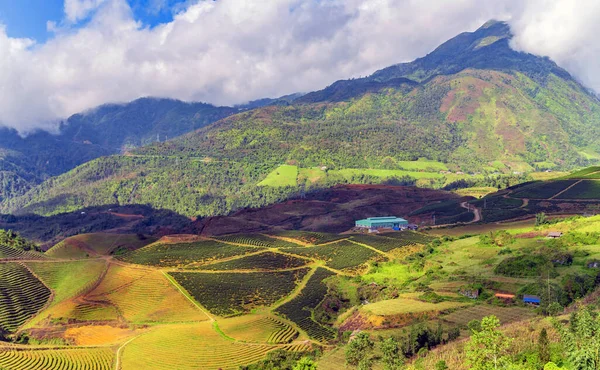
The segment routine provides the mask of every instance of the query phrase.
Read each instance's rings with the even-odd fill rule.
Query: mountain
[[[168,99],[142,98],[126,104],[111,104],[102,106],[84,113],[74,115],[60,124],[56,134],[40,130],[22,138],[15,130],[0,127],[0,199],[22,194],[47,178],[59,175],[81,164],[99,157],[118,153],[157,141],[163,141],[194,130],[240,111],[240,108],[220,107],[202,103],[189,103]]]
[[[321,187],[344,183],[369,183],[387,181],[404,184],[424,181],[428,186],[441,187],[458,179],[457,175],[441,175],[439,171],[448,169],[456,173],[475,173],[468,181],[487,181],[484,174],[524,172],[548,168],[571,168],[590,164],[600,158],[600,144],[596,139],[600,133],[600,100],[550,59],[512,50],[510,46],[511,33],[507,24],[491,21],[474,32],[462,34],[448,41],[423,58],[383,69],[365,78],[337,82],[323,90],[300,96],[284,104],[272,104],[236,114],[175,139],[142,147],[125,155],[97,159],[44,183],[20,197],[3,202],[0,209],[6,212],[53,214],[82,207],[109,204],[148,203],[157,208],[167,208],[189,216],[206,216],[227,214],[235,209],[262,206]],[[414,168],[428,173],[403,171]]]

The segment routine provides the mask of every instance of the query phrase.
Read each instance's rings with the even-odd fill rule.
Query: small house
[[[550,238],[554,239],[562,237],[563,233],[562,232],[554,231],[549,233],[548,233],[547,237]]]
[[[540,305],[541,301],[540,297],[532,295],[524,295],[523,298],[523,302],[527,304],[538,305]]]
[[[459,294],[472,299],[476,299],[478,298],[480,294],[480,290],[478,289],[463,289],[461,290],[460,290]]]
[[[357,220],[354,225],[358,228],[377,229],[381,229],[386,228],[399,230],[401,228],[406,228],[409,224],[407,220],[393,216],[388,216],[386,217],[373,217],[361,220]]]
[[[516,297],[515,296],[514,294],[500,293],[496,293],[495,296],[496,298],[504,300],[512,300]]]

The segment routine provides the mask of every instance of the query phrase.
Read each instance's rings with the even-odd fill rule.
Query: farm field
[[[554,196],[563,190],[576,183],[578,180],[557,180],[555,181],[543,182],[535,183],[525,186],[515,191],[511,196],[517,198],[544,199],[550,198]]]
[[[137,264],[160,267],[173,267],[184,266],[193,263],[199,264],[229,257],[239,256],[258,251],[258,247],[246,247],[227,244],[212,240],[205,240],[203,241],[188,243],[166,243],[158,242],[119,257],[123,261]]]
[[[66,239],[49,249],[45,254],[54,258],[73,259],[77,259],[107,255],[118,249],[133,250],[140,248],[155,241],[155,239],[146,237],[141,238],[134,234],[121,234],[96,233],[92,234],[83,234],[71,237]]]
[[[37,252],[31,251],[25,251],[20,249],[9,247],[11,246],[0,245],[0,259],[13,260],[22,260],[39,259],[43,259],[46,257],[42,254]]]
[[[237,270],[262,271],[289,269],[301,267],[307,265],[310,261],[296,257],[284,254],[271,252],[265,252],[232,260],[210,264],[203,265],[198,268],[201,270],[224,270]]]
[[[289,343],[298,337],[298,331],[278,318],[272,316],[254,315],[247,315],[218,321],[219,329],[227,336],[243,342],[256,342],[274,344],[285,344]]]
[[[369,261],[376,260],[385,260],[387,258],[368,248],[348,241],[343,240],[331,244],[309,247],[286,248],[286,252],[325,261],[327,266],[339,270],[355,267],[363,264]]]
[[[563,193],[556,197],[556,199],[600,199],[600,180],[583,180],[567,190]]]
[[[346,236],[334,234],[314,232],[296,231],[291,230],[287,231],[276,232],[275,235],[281,237],[288,238],[299,242],[303,244],[316,245],[324,244],[347,238]]]
[[[10,370],[24,369],[33,370],[84,370],[88,369],[105,370],[109,370],[113,368],[115,354],[113,350],[109,348],[92,348],[70,349],[56,348],[58,349],[39,349],[26,351],[8,348],[0,350],[0,368]]]
[[[223,370],[237,370],[239,366],[253,363],[264,358],[269,351],[274,350],[275,346],[264,344],[260,345],[238,343],[225,339],[217,333],[209,322],[204,323],[181,325],[167,325],[156,328],[149,333],[137,337],[124,348],[122,355],[122,369],[144,369],[169,370],[173,369],[184,370],[190,369]]]
[[[534,317],[535,313],[530,309],[523,307],[501,307],[489,305],[478,305],[463,309],[451,313],[440,317],[441,320],[453,324],[466,327],[469,322],[473,320],[480,320],[484,317],[491,315],[495,315],[504,324],[508,324],[513,322],[522,321],[526,319]]]
[[[300,280],[308,273],[309,269],[292,270],[292,271],[260,273],[223,273],[215,274],[196,272],[171,272],[170,275],[198,301],[212,313],[221,316],[229,316],[248,312],[254,308],[264,306],[268,306],[283,298],[293,291]]]
[[[265,179],[258,183],[258,186],[270,186],[274,187],[293,186],[297,186],[297,179],[299,170],[297,166],[287,165],[281,165],[267,175]]]
[[[437,303],[432,303],[420,301],[414,299],[402,298],[387,300],[375,303],[367,304],[360,309],[375,315],[384,316],[412,313],[435,312],[442,312],[463,307],[470,305],[469,303],[448,301]]]
[[[227,243],[230,243],[248,246],[263,247],[275,248],[296,247],[299,245],[285,240],[275,238],[260,234],[233,234],[235,235],[230,235],[218,237],[214,237],[213,239]]]

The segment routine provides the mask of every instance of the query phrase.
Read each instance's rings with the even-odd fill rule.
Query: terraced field
[[[88,288],[99,278],[106,267],[106,262],[103,260],[91,260],[87,261],[78,261],[59,263],[27,263],[27,267],[33,271],[44,283],[54,291],[54,295],[52,305],[62,302],[66,299],[74,297]]]
[[[106,370],[113,369],[115,353],[111,348],[91,348],[69,349],[31,349],[26,351],[13,348],[0,348],[0,368],[8,370]]]
[[[471,303],[445,301],[447,302],[433,303],[426,302],[405,298],[399,298],[397,299],[387,300],[369,304],[363,306],[361,309],[376,315],[384,316],[393,315],[418,313],[427,312],[441,312],[467,306]]]
[[[297,247],[298,244],[275,238],[273,238],[260,234],[237,234],[233,235],[230,235],[213,238],[219,240],[225,242],[244,245],[262,247],[280,248],[291,247]]]
[[[169,370],[175,369],[180,370],[196,369],[211,370],[221,369],[226,370],[237,370],[239,366],[254,363],[264,358],[268,352],[277,347],[266,344],[244,344],[226,340],[214,331],[209,322],[187,325],[166,325],[158,327],[134,340],[125,347],[122,353],[122,370],[144,369]]]
[[[358,235],[353,235],[351,239],[352,240],[379,250],[383,252],[389,252],[396,249],[405,247],[416,244],[413,242],[408,240],[404,240],[400,238],[393,238],[385,236],[379,236],[363,234]]]
[[[502,324],[506,324],[531,318],[535,316],[535,312],[530,309],[523,307],[502,307],[487,305],[479,305],[462,309],[441,317],[443,320],[456,325],[465,326],[472,320],[480,320],[484,317],[491,315],[494,315],[499,318]]]
[[[119,234],[97,233],[91,234],[83,234],[67,238],[50,249],[45,253],[49,256],[57,258],[74,259],[79,259],[94,256],[108,255],[113,251],[119,248],[126,250],[133,250],[138,249],[157,240],[153,238],[142,238],[134,234]]]
[[[7,263],[5,264],[0,264],[0,328],[5,331],[13,332],[39,311],[47,302],[52,292],[28,270],[20,264],[14,263]]]
[[[136,264],[147,265],[161,267],[171,267],[184,266],[193,263],[203,263],[229,257],[244,255],[259,250],[258,247],[248,247],[231,245],[211,240],[189,243],[178,243],[174,244],[156,243],[118,257],[123,261]]]
[[[335,331],[318,323],[313,320],[311,311],[319,305],[327,293],[327,288],[323,280],[335,274],[328,270],[322,268],[318,268],[308,281],[304,288],[295,298],[276,309],[276,312],[283,315],[296,324],[312,338],[319,341],[328,341],[336,337]]]
[[[413,244],[426,244],[432,242],[436,237],[422,233],[408,230],[406,230],[401,232],[397,232],[385,233],[377,236],[382,236],[399,240],[404,242],[408,245]]]
[[[269,316],[255,315],[248,315],[221,320],[219,322],[219,328],[228,336],[240,341],[249,342],[255,342],[275,344],[282,344],[289,343],[295,339],[298,335],[298,331],[278,318]]]
[[[24,250],[4,245],[0,245],[0,259],[21,260],[39,260],[47,258],[41,253],[33,251],[24,251]]]
[[[311,261],[306,260],[292,256],[270,252],[266,252],[229,261],[227,261],[211,264],[203,265],[198,269],[205,270],[221,271],[236,270],[261,270],[265,271],[274,270],[278,270],[302,267]]]
[[[358,266],[372,260],[384,260],[385,257],[370,249],[345,240],[329,244],[310,247],[286,248],[285,252],[313,258],[320,260],[325,261],[327,266],[340,270]]]
[[[92,302],[107,302],[115,306],[127,321],[136,323],[151,322],[182,322],[208,320],[208,318],[181,294],[166,278],[162,273],[158,271],[119,266],[113,264],[98,287],[87,295],[86,299]]]
[[[291,292],[299,281],[308,273],[309,268],[279,272],[243,273],[221,273],[217,274],[196,272],[174,272],[168,273],[199,302],[211,312],[220,316],[229,316],[247,312],[256,307],[271,305]]]
[[[554,199],[600,199],[600,180],[584,180],[566,191]]]
[[[578,180],[558,180],[554,181],[535,183],[531,184],[524,187],[516,191],[510,196],[517,198],[544,199],[547,199],[552,197],[575,183]]]
[[[297,240],[302,243],[309,244],[317,245],[331,242],[347,238],[347,236],[325,233],[315,232],[301,231],[291,230],[287,230],[273,234],[282,237]]]

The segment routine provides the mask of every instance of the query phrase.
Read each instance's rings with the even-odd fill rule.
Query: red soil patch
[[[370,217],[386,215],[393,215],[406,218],[408,214],[432,202],[460,198],[453,193],[422,188],[379,185],[343,185],[306,195],[305,199],[292,200],[258,209],[249,209],[241,210],[229,216],[211,217],[199,220],[194,223],[193,232],[208,236],[234,233],[265,232],[280,230],[300,230],[338,233],[343,232],[353,227],[355,220]],[[408,220],[419,224],[423,221],[430,221],[429,217],[423,220],[417,217]]]

